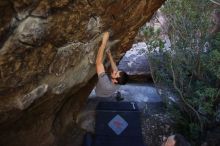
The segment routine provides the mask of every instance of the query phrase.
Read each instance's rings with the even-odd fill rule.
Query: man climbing
[[[104,51],[106,47],[109,37],[109,32],[105,32],[103,35],[103,37],[101,45],[99,48],[96,60],[96,71],[98,75],[98,83],[97,83],[95,91],[97,96],[100,97],[112,97],[115,92],[116,92],[118,88],[118,84],[122,85],[126,84],[127,80],[128,80],[128,76],[125,72],[121,71],[119,71],[115,63],[111,54],[110,50],[106,51],[109,59],[110,61],[112,71],[110,77],[106,74],[105,69],[103,63],[103,59]],[[122,100],[122,98],[121,97],[117,97],[117,100]]]

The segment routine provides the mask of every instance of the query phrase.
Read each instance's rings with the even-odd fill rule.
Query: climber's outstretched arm
[[[103,60],[104,50],[106,46],[107,42],[109,38],[109,32],[104,32],[101,46],[99,48],[98,53],[96,59],[96,71],[98,75],[104,72],[105,72],[104,66],[103,64]]]
[[[114,60],[113,59],[112,54],[111,56],[111,51],[109,50],[107,50],[107,54],[110,61],[111,67],[113,71],[118,71],[118,69]]]

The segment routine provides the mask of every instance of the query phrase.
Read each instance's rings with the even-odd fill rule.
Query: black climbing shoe
[[[117,101],[121,101],[125,99],[122,97],[120,92],[118,91],[116,94],[116,99]]]

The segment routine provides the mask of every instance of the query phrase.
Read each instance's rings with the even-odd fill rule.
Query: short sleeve
[[[109,97],[115,92],[117,88],[116,89],[116,85],[113,84],[105,72],[104,72],[98,75],[98,83],[97,83],[95,91],[97,96],[102,97]]]

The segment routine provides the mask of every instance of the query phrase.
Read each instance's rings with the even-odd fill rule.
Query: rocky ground
[[[160,146],[165,138],[172,134],[174,130],[173,127],[173,123],[171,119],[167,113],[166,113],[162,102],[157,102],[159,103],[147,103],[146,106],[146,110],[145,108],[142,112],[141,121],[142,119],[142,132],[144,140],[144,141],[147,145],[148,146]]]

